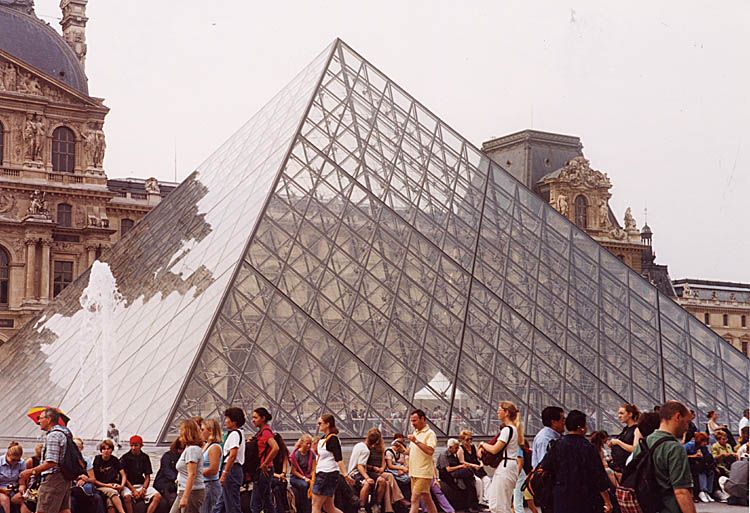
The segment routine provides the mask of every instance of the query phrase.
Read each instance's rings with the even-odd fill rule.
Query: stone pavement
[[[748,511],[748,508],[743,506],[731,506],[726,504],[720,503],[711,503],[707,504],[701,503],[696,503],[696,509],[698,513],[744,513]]]

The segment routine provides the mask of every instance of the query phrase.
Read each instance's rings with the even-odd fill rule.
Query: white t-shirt
[[[238,448],[235,463],[240,465],[244,464],[245,457],[244,444],[244,435],[241,431],[237,430],[229,433],[223,447],[223,452],[225,461],[229,453],[232,448]]]
[[[326,441],[325,437],[319,440],[317,445],[318,455],[318,459],[316,469],[316,473],[324,473],[339,472],[338,462],[343,460],[340,442],[337,436],[332,436]]]
[[[519,448],[518,439],[518,430],[513,426],[503,426],[500,432],[499,440],[506,442],[505,454],[507,459],[515,460],[515,457],[518,453]],[[513,429],[512,437],[510,437],[510,431],[509,427],[512,427]],[[499,465],[503,465],[502,461]]]
[[[750,425],[750,419],[747,419],[749,418],[743,416],[740,420],[738,426],[737,434],[740,434],[743,428],[744,427]]]
[[[365,442],[359,442],[353,447],[352,452],[350,456],[347,472],[351,474],[354,469],[356,469],[357,465],[366,465],[370,455],[370,450],[367,446]]]

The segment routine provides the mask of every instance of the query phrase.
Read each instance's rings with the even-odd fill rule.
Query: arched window
[[[68,204],[62,203],[57,206],[57,222],[58,226],[63,227],[72,227],[72,206]]]
[[[9,269],[10,259],[8,253],[2,248],[0,248],[0,308],[8,308],[9,288]]]
[[[121,237],[123,237],[132,229],[134,225],[134,221],[130,219],[122,219],[120,223],[121,233]]]
[[[53,131],[52,144],[52,167],[54,172],[62,172],[73,173],[75,165],[75,136],[72,130],[66,127],[62,126],[57,128]]]
[[[584,229],[588,228],[587,227],[588,209],[588,202],[585,196],[580,195],[575,198],[575,223],[580,227]]]
[[[0,164],[2,164],[4,159],[4,138],[5,134],[4,133],[4,127],[2,123],[0,123]]]

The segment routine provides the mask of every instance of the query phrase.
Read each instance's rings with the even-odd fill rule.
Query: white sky
[[[695,1],[632,2],[486,1],[390,1],[264,2],[241,0],[90,0],[87,71],[91,94],[104,98],[111,109],[105,125],[108,145],[105,166],[110,177],[137,176],[173,180],[176,146],[178,181],[185,177],[338,35],[478,147],[486,139],[529,128],[580,136],[593,167],[608,173],[614,184],[611,205],[619,218],[630,205],[640,228],[646,205],[659,263],[668,263],[672,279],[685,277],[750,282],[750,232],[748,211],[750,144],[747,127],[750,122],[750,2],[726,0],[719,6]],[[36,0],[36,12],[59,30],[59,0]]]

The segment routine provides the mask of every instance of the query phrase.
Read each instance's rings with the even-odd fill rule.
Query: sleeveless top
[[[203,468],[207,469],[210,467],[209,454],[210,449],[215,445],[219,445],[221,447],[217,442],[212,442],[206,449],[203,453]],[[204,476],[204,482],[218,481],[220,475],[221,469],[221,465],[219,465],[216,474],[212,476]]]
[[[374,448],[370,448],[370,454],[366,464],[369,466],[380,467],[383,463],[383,454],[378,448],[372,447]]]

